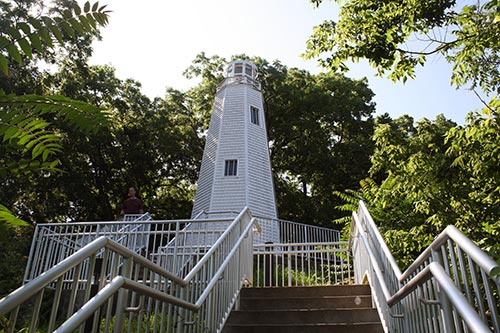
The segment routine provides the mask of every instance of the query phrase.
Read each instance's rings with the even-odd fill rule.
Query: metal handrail
[[[377,278],[382,286],[383,295],[387,304],[391,307],[398,303],[416,289],[424,282],[433,277],[437,279],[441,287],[445,290],[447,295],[463,317],[466,322],[478,333],[491,333],[488,327],[484,324],[479,316],[465,298],[454,285],[452,281],[445,272],[442,266],[434,262],[430,263],[425,269],[414,277],[398,291],[392,296],[385,282],[382,271],[378,264],[376,257],[371,250],[366,238],[362,233],[360,235],[367,248]],[[362,226],[356,213],[354,211],[353,218],[359,229]],[[401,275],[397,278],[404,281],[404,276]],[[444,231],[436,241],[443,237]]]
[[[122,294],[121,290],[129,290],[137,293],[131,298],[147,296],[158,301],[175,305],[188,310],[197,311],[206,306],[205,301],[225,273],[230,263],[239,267],[237,271],[242,278],[238,283],[238,291],[232,298],[230,308],[234,305],[235,297],[246,280],[251,281],[252,251],[251,231],[254,225],[258,225],[256,219],[251,217],[249,209],[245,208],[234,220],[211,248],[191,270],[187,276],[183,278],[166,270],[120,244],[103,236],[93,241],[43,274],[37,277],[0,301],[0,317],[10,312],[14,322],[20,305],[35,295],[41,299],[44,288],[60,280],[69,271],[73,269],[79,270],[84,261],[91,257],[95,260],[96,254],[104,248],[111,250],[123,256],[125,260],[121,271],[125,276],[120,275],[112,277],[112,281],[107,284],[91,299],[60,326],[55,332],[71,332],[80,326],[97,310],[119,292],[117,304],[121,304],[127,301],[127,294]],[[166,281],[170,281],[181,287],[180,296],[175,295],[175,287],[169,287],[165,290],[159,290],[131,279],[132,266],[137,264],[166,279],[163,283],[161,278],[155,278],[155,281],[142,281],[153,285],[165,285]],[[114,332],[120,332],[123,327],[123,315],[118,313]],[[205,288],[193,294],[182,292],[192,285],[197,289],[204,284]],[[200,270],[209,263],[211,267],[216,263],[214,274]],[[206,277],[209,281],[193,280],[198,272]],[[218,264],[212,260],[220,258],[221,253],[224,257],[222,263]],[[241,246],[245,241],[251,245],[246,250]],[[36,328],[37,314],[30,327]],[[244,221],[244,227],[240,222],[245,215],[249,218]],[[57,282],[58,286],[56,293],[60,293],[61,284]],[[226,245],[230,245],[229,252],[225,254]],[[227,308],[222,315],[228,317]],[[198,295],[194,300],[188,295]],[[216,320],[210,325],[220,325]],[[114,271],[118,267],[115,262]],[[241,269],[247,265],[249,269]],[[209,314],[211,321],[213,314]],[[74,278],[78,279],[77,272]],[[227,238],[229,243],[224,243]],[[245,255],[242,251],[249,252]],[[235,240],[233,235],[238,236]],[[238,258],[234,257],[239,254]]]
[[[435,278],[441,287],[445,292],[448,298],[457,309],[462,316],[463,320],[477,333],[491,333],[490,328],[482,321],[480,317],[464,296],[455,286],[453,282],[449,277],[443,267],[435,262],[432,262],[427,266],[406,284],[395,294],[387,300],[388,306],[393,306],[399,302],[413,291],[417,289],[419,285],[431,278]]]
[[[490,275],[493,270],[500,266],[496,262],[487,255],[473,242],[463,234],[453,225],[448,225],[441,233],[417,258],[400,276],[400,280],[403,281],[407,278],[432,255],[432,251],[437,249],[444,244],[450,239],[456,242],[457,246],[464,250],[478,265]]]
[[[2,299],[0,299],[0,317],[11,311],[26,301],[35,294],[47,286],[70,270],[75,267],[86,259],[104,248],[108,248],[126,257],[131,258],[154,272],[164,276],[176,283],[184,287],[188,283],[178,276],[167,271],[125,247],[111,240],[104,236],[102,236],[87,245],[46,272],[16,290]]]
[[[153,261],[154,251],[164,244],[164,240],[179,233],[185,225],[209,224],[209,222],[222,222],[230,224],[235,218],[218,218],[199,220],[188,220],[184,219],[174,220],[151,220],[143,221],[144,215],[133,221],[106,221],[80,222],[37,224],[28,259],[23,281],[28,282],[57,263],[75,252],[91,241],[102,235],[106,235]]]
[[[365,226],[361,222],[358,214],[354,211],[351,226],[351,237],[348,246],[352,246],[356,237],[361,238],[371,266],[373,271],[377,286],[381,288],[383,300],[390,308],[401,304],[410,294],[418,289],[431,279],[435,279],[440,286],[440,290],[446,297],[440,296],[440,301],[429,301],[428,304],[440,304],[444,310],[444,327],[452,326],[454,320],[457,324],[457,318],[451,314],[445,313],[450,311],[446,302],[450,302],[464,321],[473,332],[491,333],[490,329],[481,316],[471,304],[470,295],[468,300],[457,287],[458,282],[451,279],[449,270],[445,269],[440,261],[438,253],[443,251],[442,246],[449,245],[449,241],[454,241],[457,247],[462,251],[483,271],[489,276],[499,265],[483,252],[480,248],[453,226],[448,226],[415,261],[408,268],[404,273],[400,271],[367,210],[363,202],[360,202],[359,209],[365,216],[369,227],[372,228],[371,236],[375,237],[377,242],[390,267],[380,267],[379,262],[380,258],[372,251],[372,245],[366,237],[367,231]],[[385,268],[393,269],[393,273],[400,284],[399,288],[391,292],[386,283]],[[404,318],[404,314],[389,314],[391,318]],[[493,318],[493,325],[498,328],[498,318]],[[380,307],[379,300],[375,300],[380,311],[385,312]],[[478,291],[477,282],[473,281],[475,287]],[[353,235],[352,230],[359,230]],[[498,284],[498,277],[494,280]],[[487,299],[491,303],[491,296]],[[462,280],[465,278],[462,271]],[[407,326],[404,331],[409,331]],[[454,274],[458,274],[457,269]],[[494,317],[496,312],[491,315]],[[474,271],[473,267],[469,268]]]
[[[59,327],[55,332],[60,333],[72,332],[76,329],[101,306],[107,302],[112,297],[122,288],[134,291],[140,294],[147,295],[161,301],[179,306],[186,309],[194,311],[198,311],[208,296],[211,290],[222,275],[229,262],[235,255],[239,247],[256,221],[253,218],[244,230],[231,251],[212,278],[196,302],[192,303],[159,291],[131,280],[122,276],[115,277],[108,285],[84,306]],[[177,276],[175,277],[180,280],[175,281],[183,286],[187,286],[192,278],[192,275],[183,279]]]
[[[184,279],[188,283],[194,277],[196,273],[198,273],[202,266],[205,265],[211,255],[215,253],[220,245],[223,241],[229,234],[235,226],[240,219],[246,214],[251,215],[247,206],[234,220],[234,221],[223,233],[213,245],[209,250]],[[248,225],[252,226],[255,221],[253,218],[250,224]]]
[[[384,297],[386,302],[391,298],[391,294],[388,288],[383,275],[382,268],[379,266],[377,258],[374,254],[368,241],[363,233],[358,234],[361,238],[367,250],[371,264],[374,266],[374,270],[377,278],[381,286]],[[353,219],[351,220],[355,223],[357,228],[361,230],[362,226],[357,214],[354,212],[352,213]],[[349,241],[349,245],[351,245],[350,243]]]
[[[195,311],[200,308],[193,304],[141,284],[122,276],[117,276],[108,284],[95,296],[78,311],[55,330],[54,333],[69,333],[73,332],[96,311],[118,292],[122,289],[126,289],[131,291],[135,291],[141,294],[149,296],[158,300],[179,306],[183,308]]]
[[[377,233],[376,231],[375,236],[380,245],[383,252],[385,256],[389,262],[392,269],[398,277],[401,275],[401,271],[395,260],[386,243],[378,231]],[[373,230],[378,230],[378,229],[367,209],[364,202],[360,200],[359,205],[359,209],[364,211],[368,213],[366,217],[370,226]]]

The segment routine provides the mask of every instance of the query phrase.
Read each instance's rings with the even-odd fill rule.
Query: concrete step
[[[382,326],[379,321],[372,323],[350,324],[313,324],[307,325],[308,324],[299,325],[297,324],[289,325],[226,325],[222,332],[225,333],[385,333]]]
[[[323,332],[346,333],[382,333],[383,329],[376,309],[372,308],[371,291],[369,285],[355,285],[351,286],[294,287],[250,288],[242,289],[240,296],[240,309],[232,312],[224,328],[222,333],[238,333],[253,332],[264,333],[269,332],[278,333],[282,332],[293,333]]]
[[[248,325],[257,323],[262,324],[282,325],[289,324],[310,324],[345,323],[377,322],[379,318],[377,310],[372,308],[367,308],[353,309],[345,308],[343,309],[295,309],[273,310],[256,310],[234,311],[231,315],[230,319],[231,323]]]
[[[370,308],[372,305],[372,298],[368,295],[361,295],[357,296],[345,296],[303,297],[282,297],[278,298],[260,297],[247,297],[241,298],[240,305],[240,310],[268,310],[291,309],[327,309],[350,308]]]
[[[241,292],[241,297],[263,297],[267,298],[284,297],[289,297],[293,294],[293,297],[312,297],[335,296],[371,295],[371,290],[369,285],[347,285],[345,286],[319,286],[297,287],[274,287],[252,288],[244,288]]]

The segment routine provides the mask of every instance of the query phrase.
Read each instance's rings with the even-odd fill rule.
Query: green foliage
[[[4,224],[0,224],[0,293],[0,298],[5,296],[22,285],[23,281],[22,280],[31,243],[31,239],[33,232],[33,228],[18,228],[8,227]],[[0,325],[0,331],[2,326]]]
[[[0,88],[0,137],[2,154],[0,172],[1,177],[17,176],[35,172],[58,172],[56,155],[61,152],[61,137],[58,130],[49,128],[49,118],[87,133],[94,132],[99,128],[107,124],[106,116],[100,108],[61,96],[22,95],[6,94]],[[61,16],[22,17],[18,18],[12,16],[11,21],[4,20],[5,28],[0,35],[0,77],[9,75],[9,63],[13,60],[22,65],[22,56],[33,58],[33,52],[42,53],[46,50],[54,47],[53,38],[63,45],[62,29],[73,38],[78,34],[94,33],[99,25],[104,26],[107,22],[107,11],[96,3],[91,7],[86,3],[83,13],[76,3],[71,9],[63,11]],[[19,220],[6,210],[0,216],[0,222],[19,226]]]
[[[146,315],[141,312],[139,315],[133,314],[124,318],[123,329],[124,332],[133,331],[131,332],[143,331],[141,332],[155,331],[161,328],[166,332],[173,332],[177,326],[173,319],[166,314],[164,315],[161,314],[157,315],[154,314],[150,315]],[[99,333],[110,332],[114,330],[115,321],[115,317],[112,317],[109,321],[108,325],[106,325],[106,319],[102,319],[99,328]]]
[[[0,139],[3,145],[7,145],[6,149],[22,151],[21,160],[18,154],[12,154],[0,159],[3,163],[0,169],[0,175],[10,174],[17,175],[35,171],[57,171],[56,167],[59,162],[55,157],[61,152],[61,136],[49,127],[50,123],[44,119],[49,117],[55,119],[86,133],[91,133],[107,124],[106,114],[100,108],[81,102],[72,100],[62,96],[49,96],[29,95],[17,96],[0,94],[0,108],[2,116],[0,120]]]
[[[500,131],[497,117],[486,118],[476,114],[471,114],[465,126],[458,126],[441,116],[432,121],[425,119],[415,124],[411,118],[406,116],[376,126],[374,138],[375,142],[375,152],[372,158],[373,164],[371,171],[372,175],[383,179],[380,183],[367,179],[363,181],[361,192],[352,192],[341,195],[351,209],[355,200],[362,197],[393,253],[402,266],[407,266],[422,252],[447,225],[453,224],[475,241],[497,261],[500,257],[500,243],[498,239],[500,228],[499,209],[500,199],[499,150],[498,146]]]
[[[381,1],[375,0],[353,0],[343,1],[337,0],[340,6],[340,11],[338,21],[329,20],[315,27],[312,35],[307,43],[306,58],[320,58],[320,62],[323,66],[333,69],[347,70],[346,60],[368,59],[369,63],[382,74],[388,72],[391,79],[404,81],[408,78],[414,78],[416,67],[424,64],[430,55],[438,54],[444,56],[453,66],[452,83],[457,86],[470,84],[472,89],[480,88],[486,93],[499,91],[500,87],[499,57],[500,45],[500,5],[497,0],[485,1],[469,1],[461,9],[458,2],[451,0],[414,1],[406,0],[402,1],[398,0]],[[321,0],[311,0],[318,7],[323,1]]]
[[[8,224],[5,225],[0,223],[0,232],[2,232],[6,230],[1,230],[6,226],[18,226],[16,227],[24,226],[28,226],[28,223],[18,218],[8,209],[4,206],[0,204],[0,221],[8,221]]]
[[[77,35],[84,35],[87,33],[93,33],[97,30],[98,26],[105,26],[108,22],[108,16],[109,12],[105,6],[99,6],[98,1],[91,6],[89,2],[86,2],[82,11],[78,4],[73,3],[73,8],[68,8],[57,15],[36,17],[22,17],[18,20],[7,23],[0,33],[0,71],[5,75],[9,75],[9,63],[14,61],[21,65],[23,61],[22,55],[32,59],[35,52],[44,53],[46,49],[54,47],[54,40],[61,44],[65,43],[63,35],[67,35],[74,39]]]

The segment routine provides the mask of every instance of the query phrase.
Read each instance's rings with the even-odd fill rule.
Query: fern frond
[[[0,33],[0,72],[8,76],[8,63],[13,60],[21,65],[22,62],[22,54],[31,59],[35,50],[41,53],[45,49],[54,47],[54,40],[63,45],[63,32],[73,38],[88,33],[96,32],[99,26],[106,26],[108,22],[108,15],[110,11],[106,9],[106,6],[99,7],[98,1],[92,6],[87,2],[84,6],[83,11],[76,3],[73,10],[67,10],[63,12],[62,16],[54,17],[43,16],[38,19],[30,18],[25,21],[20,21],[13,25],[5,27]]]
[[[30,225],[26,222],[18,218],[6,207],[0,204],[0,224],[5,224],[8,226],[27,226]]]
[[[50,123],[43,119],[49,115],[53,118],[61,120],[72,127],[85,133],[95,132],[101,128],[108,126],[110,122],[106,113],[101,108],[79,101],[60,96],[46,96],[30,95],[20,96],[0,94],[0,142],[12,144],[22,148],[23,153],[31,152],[31,159],[41,159],[42,164],[35,166],[51,169],[58,164],[48,160],[62,150],[59,134],[48,129]],[[23,167],[13,169],[23,169]]]

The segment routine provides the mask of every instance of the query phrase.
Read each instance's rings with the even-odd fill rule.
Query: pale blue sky
[[[179,89],[187,89],[197,82],[185,79],[181,74],[199,52],[204,51],[208,56],[217,55],[228,58],[232,55],[244,53],[251,56],[260,56],[270,61],[277,59],[289,67],[298,67],[316,74],[321,70],[313,60],[305,61],[299,57],[305,50],[305,44],[315,25],[336,15],[337,7],[334,3],[327,1],[317,10],[306,0],[176,0],[144,0],[138,1],[126,0],[114,1],[108,0],[108,7],[112,11],[109,26],[102,30],[103,41],[94,43],[94,55],[91,60],[91,64],[112,64],[117,70],[117,74],[121,79],[132,78],[142,83],[144,93],[150,97],[163,96],[167,86]],[[370,88],[376,93],[377,113],[388,112],[393,118],[407,113],[418,120],[423,117],[432,118],[441,113],[462,124],[467,111],[481,108],[481,104],[472,92],[465,90],[456,90],[449,85],[451,67],[439,58],[432,58],[424,69],[418,71],[416,80],[396,84],[387,79],[375,77],[373,69],[363,63],[353,65],[347,76],[354,78],[368,77]]]

